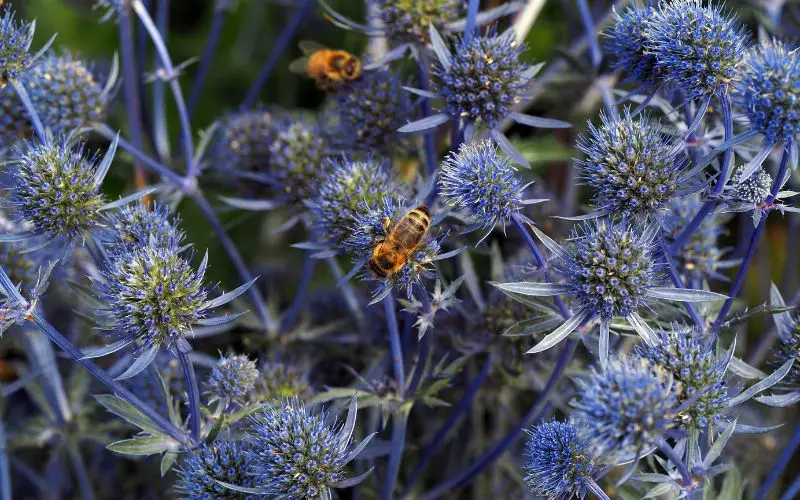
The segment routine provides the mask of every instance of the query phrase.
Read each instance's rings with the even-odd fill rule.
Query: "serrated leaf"
[[[110,412],[122,418],[134,426],[153,435],[163,435],[155,424],[148,417],[128,403],[117,396],[106,394],[94,395],[95,399]]]

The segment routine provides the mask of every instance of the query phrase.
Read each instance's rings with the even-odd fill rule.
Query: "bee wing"
[[[306,74],[308,71],[308,67],[309,57],[305,56],[295,60],[290,63],[289,68],[290,72],[298,74]]]
[[[321,50],[327,49],[328,48],[318,42],[307,40],[303,40],[298,43],[299,48],[305,55],[309,55]]]

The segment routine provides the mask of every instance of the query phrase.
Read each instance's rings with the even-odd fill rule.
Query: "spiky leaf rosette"
[[[351,405],[347,423],[341,430],[329,423],[327,413],[313,413],[307,406],[295,399],[291,399],[266,408],[251,421],[250,434],[252,473],[264,478],[264,492],[270,495],[291,498],[308,498],[329,497],[331,489],[353,482],[346,482],[344,467],[356,455],[350,449],[352,426],[355,421],[355,404]]]
[[[28,117],[27,112],[13,87],[9,86],[0,87],[0,150],[9,149],[20,140],[29,138],[33,135],[34,131],[33,127]]]
[[[670,331],[661,331],[660,342],[652,346],[640,345],[636,347],[637,354],[666,369],[683,388],[678,397],[678,403],[692,399],[692,403],[680,412],[677,417],[681,423],[691,429],[701,429],[708,425],[713,425],[726,405],[729,398],[728,378],[725,374],[729,358],[715,356],[713,340],[689,329],[675,328]]]
[[[759,204],[765,201],[770,194],[773,182],[771,175],[764,169],[760,167],[746,179],[742,179],[746,169],[746,164],[737,168],[733,173],[727,185],[727,190],[728,200],[735,203],[754,204]]]
[[[272,362],[270,363],[265,363],[256,382],[256,394],[259,401],[279,401],[292,398],[304,399],[313,393],[306,377],[301,371],[294,366],[278,362]]]
[[[371,208],[376,206],[388,197],[396,196],[402,189],[390,178],[385,164],[376,160],[352,161],[342,158],[332,158],[327,160],[326,170],[330,173],[319,186],[315,197],[307,202],[316,226],[327,241],[340,242],[349,234],[356,221],[356,217]]]
[[[12,9],[7,9],[0,19],[0,87],[5,86],[9,81],[19,79],[29,66],[32,58],[29,51],[33,38],[33,32],[30,24],[23,22],[16,22]]]
[[[142,204],[134,204],[123,207],[118,211],[110,213],[106,219],[107,230],[103,237],[110,251],[118,252],[149,244],[153,246],[178,249],[182,246],[184,234],[180,227],[180,221],[177,216],[173,216],[166,205],[156,203],[152,207]]]
[[[457,153],[451,153],[443,162],[439,180],[439,191],[445,203],[468,214],[475,222],[478,227],[492,229],[498,222],[507,223],[513,214],[519,212],[523,206],[523,192],[526,186],[518,179],[516,170],[508,157],[499,155],[496,144],[489,140],[462,144]]]
[[[609,360],[604,370],[592,369],[587,377],[578,380],[578,395],[571,405],[575,408],[573,415],[584,429],[588,438],[598,454],[606,455],[609,462],[641,457],[662,440],[665,432],[674,427],[674,411],[677,405],[681,385],[675,382],[671,373],[646,359],[636,356],[629,356]]]
[[[562,422],[553,420],[542,422],[534,426],[528,433],[523,469],[526,474],[525,481],[533,494],[545,496],[552,499],[569,499],[575,496],[584,497],[587,489],[586,482],[593,480],[591,476],[599,471],[598,460],[585,436],[578,432],[574,421]]]
[[[656,282],[656,268],[652,254],[652,243],[643,238],[640,229],[622,224],[612,224],[602,220],[592,224],[586,224],[576,229],[570,239],[571,243],[561,258],[555,261],[554,266],[565,277],[570,296],[574,298],[577,308],[592,316],[607,319],[614,317],[625,317],[636,311],[645,304],[647,289]]]
[[[229,355],[221,357],[212,370],[207,383],[208,390],[216,399],[227,401],[244,401],[255,388],[259,373],[256,363],[245,355]]]
[[[788,48],[780,41],[772,40],[760,44],[750,51],[736,86],[735,100],[747,117],[752,128],[760,132],[769,143],[785,143],[795,140],[800,130],[800,55],[795,48]]]
[[[657,66],[669,86],[685,91],[688,97],[710,96],[719,89],[732,84],[745,57],[746,38],[742,30],[733,18],[725,14],[719,6],[704,7],[701,0],[672,0],[661,4],[648,20],[649,52],[657,59]]]
[[[442,31],[446,24],[456,20],[464,13],[465,0],[372,0],[378,11],[378,17],[383,23],[385,32],[390,39],[398,42],[425,43],[429,42],[429,26],[433,25],[438,31]]]
[[[520,56],[526,49],[525,44],[517,43],[512,30],[499,35],[493,29],[484,36],[473,36],[467,41],[466,37],[456,42],[455,49],[451,56],[449,65],[444,65],[438,60],[433,69],[435,90],[446,102],[444,112],[454,119],[472,122],[481,121],[493,130],[509,114],[511,106],[520,100],[530,80],[529,72],[530,66],[520,61]]]
[[[57,134],[67,134],[74,130],[104,119],[109,99],[108,94],[96,79],[88,65],[68,52],[61,55],[50,54],[28,72],[25,79],[32,102],[44,125]]]
[[[588,132],[579,138],[578,147],[586,156],[586,160],[579,160],[581,178],[594,189],[594,202],[603,213],[618,214],[629,218],[635,216],[646,217],[658,214],[678,189],[682,167],[676,160],[677,149],[673,139],[668,136],[659,125],[645,116],[633,118],[627,110],[620,119],[601,112],[601,124],[597,126],[590,122]]]
[[[329,164],[324,161],[329,153],[328,145],[320,128],[302,119],[291,119],[287,118],[279,121],[275,131],[275,136],[270,148],[271,163],[270,176],[276,187],[289,202],[296,206],[302,206],[303,202],[311,197],[327,174],[325,167]]]
[[[269,171],[270,161],[270,148],[275,138],[275,122],[272,114],[266,110],[260,109],[233,114],[224,120],[222,133],[217,148],[217,156],[220,168],[228,169],[234,173],[263,173]]]
[[[614,59],[614,68],[628,73],[633,79],[649,88],[657,87],[661,82],[662,76],[657,64],[655,56],[648,51],[650,40],[649,41],[647,21],[653,14],[654,8],[637,4],[629,7],[620,13],[615,13],[615,21],[605,33],[607,51]]]
[[[217,441],[213,443],[203,445],[186,453],[181,466],[177,471],[178,479],[174,487],[180,498],[189,499],[221,499],[225,500],[242,499],[256,499],[256,495],[248,495],[224,487],[218,481],[249,487],[258,486],[259,478],[250,473],[250,465],[249,456],[242,445],[234,442]]]
[[[344,149],[367,152],[374,154],[386,154],[406,147],[407,139],[397,130],[415,116],[407,93],[403,89],[403,84],[396,73],[384,70],[364,71],[361,77],[348,83],[336,93],[332,117],[337,126],[334,139]]]
[[[185,338],[190,333],[192,325],[205,317],[209,311],[206,302],[206,292],[203,286],[204,264],[199,271],[195,271],[186,258],[170,248],[145,245],[122,251],[112,257],[101,278],[95,280],[95,288],[99,297],[106,305],[98,311],[104,326],[112,330],[121,338],[135,342],[137,356],[146,353],[154,357],[159,347],[168,348],[175,345],[182,350],[188,350],[188,343]]]
[[[11,202],[22,218],[33,225],[35,233],[52,239],[61,236],[74,239],[82,236],[98,225],[105,199],[100,190],[100,184],[93,161],[84,156],[82,147],[72,147],[66,137],[44,143],[29,143],[18,148],[16,154],[18,158],[17,167],[12,173],[12,186]]]

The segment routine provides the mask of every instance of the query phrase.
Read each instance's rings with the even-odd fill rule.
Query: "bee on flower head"
[[[289,67],[290,71],[299,74],[304,74],[314,80],[319,89],[330,92],[335,92],[345,83],[358,79],[361,75],[361,62],[359,58],[343,50],[330,49],[312,41],[300,41],[299,46],[304,56],[292,62]]]
[[[409,261],[414,254],[426,235],[431,222],[429,209],[424,205],[420,205],[406,213],[394,224],[388,217],[384,221],[385,238],[378,240],[373,250],[372,255],[368,262],[369,268],[375,276],[381,279],[390,278],[399,272]]]

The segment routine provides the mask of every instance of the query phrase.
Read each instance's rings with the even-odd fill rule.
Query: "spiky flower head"
[[[355,421],[355,403],[351,404],[346,426],[339,429],[329,421],[328,415],[323,412],[315,414],[304,404],[295,399],[288,399],[278,405],[268,406],[252,419],[250,432],[252,473],[264,478],[263,490],[267,495],[291,498],[313,498],[330,496],[330,489],[346,485],[352,485],[352,481],[346,481],[344,467],[356,455],[350,449],[351,435]]]
[[[635,4],[627,8],[621,13],[615,13],[615,21],[605,34],[607,40],[606,45],[607,52],[614,58],[614,68],[626,72],[637,82],[650,88],[657,87],[661,82],[662,77],[655,56],[648,51],[649,45],[648,27],[647,23],[654,11],[652,7]]]
[[[565,277],[570,296],[574,298],[577,308],[591,316],[606,319],[614,317],[625,317],[635,312],[645,303],[647,290],[656,280],[656,269],[652,253],[652,243],[638,228],[624,224],[614,224],[601,220],[593,224],[586,224],[576,230],[570,239],[571,243],[562,256],[554,265]]]
[[[520,100],[531,78],[530,73],[531,66],[520,61],[520,57],[527,47],[516,40],[512,29],[499,35],[492,28],[486,35],[463,38],[456,43],[455,50],[450,57],[449,64],[445,64],[439,59],[434,66],[435,90],[446,102],[444,112],[454,119],[469,122],[481,121],[494,130],[510,112],[511,106]]]
[[[256,383],[256,396],[259,401],[279,401],[291,398],[296,398],[303,400],[312,393],[309,383],[305,375],[298,369],[295,366],[279,362],[264,363]]]
[[[326,173],[324,169],[328,164],[324,161],[329,152],[327,143],[320,128],[300,118],[293,119],[287,118],[280,121],[276,128],[274,140],[270,146],[271,177],[277,189],[281,191],[281,196],[286,198],[292,205],[302,205],[303,201],[313,195]]]
[[[681,247],[674,257],[677,259],[677,269],[685,276],[689,278],[689,283],[715,276],[725,251],[718,245],[718,241],[722,235],[724,228],[719,216],[710,216],[705,218],[697,229]],[[674,197],[670,200],[670,212],[667,218],[668,224],[673,227],[672,234],[680,235],[701,209],[704,203],[698,194]]]
[[[396,196],[400,189],[387,173],[387,166],[382,162],[369,158],[363,161],[353,161],[342,158],[330,158],[325,168],[329,173],[319,186],[315,197],[308,204],[316,225],[325,239],[340,243],[350,232],[356,221],[356,217],[370,208],[375,207],[387,197]]]
[[[652,15],[648,25],[650,41],[649,49],[656,59],[658,68],[669,86],[683,90],[691,97],[710,96],[719,89],[733,83],[738,69],[744,59],[746,43],[745,35],[734,19],[722,11],[720,6],[703,6],[701,0],[673,0],[663,3]]]
[[[433,26],[440,32],[447,23],[457,20],[464,11],[465,0],[372,0],[378,11],[379,18],[383,23],[386,34],[391,40],[401,42],[427,43],[429,39],[429,26]]]
[[[217,156],[222,168],[227,168],[236,173],[263,173],[268,171],[270,163],[270,148],[275,136],[275,122],[272,114],[266,110],[260,109],[238,113],[230,116],[224,122],[220,141],[217,146]]]
[[[601,112],[601,124],[597,126],[591,122],[587,133],[579,138],[578,147],[586,156],[585,160],[577,161],[581,167],[581,176],[594,190],[594,201],[600,211],[625,217],[640,216],[652,216],[660,212],[677,190],[680,181],[681,165],[676,160],[677,149],[673,139],[666,134],[658,123],[653,122],[646,116],[633,118],[628,109],[622,117],[615,117]]]
[[[603,372],[593,367],[588,376],[577,381],[579,389],[576,400],[572,403],[576,420],[586,430],[586,434],[598,454],[608,455],[613,461],[625,458],[631,459],[643,456],[663,438],[666,431],[674,427],[674,410],[677,405],[680,385],[675,382],[671,373],[646,359],[636,356],[629,356],[609,360]]]
[[[577,423],[573,421],[562,422],[551,420],[538,423],[528,433],[529,437],[525,451],[525,461],[522,468],[526,474],[525,480],[532,493],[552,499],[569,499],[575,496],[584,497],[587,489],[585,483],[600,469],[597,465],[599,461],[585,437],[576,430]]]
[[[766,141],[773,143],[787,143],[794,140],[800,131],[800,56],[796,49],[789,49],[779,40],[772,40],[760,44],[750,51],[736,87],[735,99],[750,122],[751,127],[764,135]]]
[[[178,479],[175,485],[175,489],[182,499],[246,499],[257,498],[252,495],[248,495],[232,490],[220,485],[217,481],[248,487],[254,487],[258,485],[258,477],[249,473],[250,467],[249,456],[240,444],[233,442],[218,441],[210,444],[204,444],[186,453],[181,466],[177,469]]]
[[[658,344],[636,346],[636,353],[670,372],[675,380],[682,385],[682,390],[678,396],[678,404],[688,400],[693,400],[677,417],[683,424],[692,429],[701,429],[708,425],[713,424],[725,407],[729,397],[726,372],[729,358],[715,355],[713,340],[687,328],[676,327],[669,331],[661,331]]]
[[[212,370],[207,383],[209,391],[214,397],[224,401],[242,401],[246,399],[255,387],[259,372],[255,362],[246,355],[228,355],[220,358]]]
[[[773,315],[777,333],[777,342],[771,351],[768,363],[773,369],[777,369],[790,360],[794,360],[791,369],[781,383],[792,388],[800,387],[800,310],[796,309],[789,311],[781,312]],[[787,307],[776,286],[772,284],[771,303],[772,307]]]
[[[104,172],[94,164],[93,160],[85,158],[82,146],[75,147],[69,144],[69,139],[64,137],[42,143],[28,143],[16,149],[17,167],[12,173],[12,203],[22,218],[33,225],[35,233],[52,239],[61,236],[76,240],[98,225],[105,199],[99,189]]]
[[[149,244],[159,247],[179,249],[184,239],[184,234],[180,227],[180,221],[178,217],[173,215],[165,204],[156,203],[152,206],[138,203],[125,206],[118,211],[112,212],[107,216],[106,223],[108,230],[105,236],[108,248],[113,252],[118,252]]]
[[[727,192],[729,201],[736,203],[751,204],[759,204],[765,201],[770,194],[773,182],[771,175],[761,166],[747,178],[742,179],[746,169],[746,165],[742,165],[734,171],[728,183],[728,187]]]
[[[377,244],[386,240],[395,224],[414,207],[408,207],[403,199],[395,195],[388,196],[375,206],[365,207],[355,215],[353,223],[347,236],[343,241],[343,245],[353,256],[354,261],[358,264],[365,264],[372,255]],[[367,271],[362,276],[366,279],[376,279],[381,283],[375,293],[375,301],[384,296],[395,286],[405,291],[410,298],[414,285],[421,282],[423,278],[433,278],[431,264],[436,258],[440,249],[440,242],[433,231],[429,227],[408,258],[407,262],[395,273],[381,278]]]
[[[403,89],[403,84],[394,72],[383,70],[364,71],[361,77],[350,82],[336,93],[333,118],[337,124],[336,139],[342,148],[371,153],[387,153],[405,147],[407,139],[397,130],[415,116],[408,95]]]
[[[101,122],[105,116],[109,99],[108,93],[98,81],[87,64],[66,51],[63,55],[50,54],[28,72],[25,79],[31,99],[43,123],[56,134],[67,133],[95,122]]]
[[[138,356],[145,353],[154,356],[160,347],[169,348],[174,345],[184,352],[190,348],[185,338],[190,332],[192,325],[205,318],[209,310],[206,300],[207,293],[203,286],[205,261],[197,272],[185,257],[171,248],[146,245],[125,250],[112,257],[100,279],[95,279],[95,288],[99,297],[106,305],[99,310],[104,326],[111,328],[122,339],[134,342]]]
[[[445,203],[470,215],[479,227],[492,229],[498,222],[507,223],[512,215],[520,211],[523,206],[523,192],[526,186],[518,179],[516,170],[508,157],[499,155],[497,145],[490,140],[462,144],[457,153],[452,153],[443,161],[439,181],[439,192]]]
[[[33,127],[28,117],[27,112],[13,87],[9,86],[0,87],[0,150],[9,148],[20,140],[29,138],[33,135],[34,131]]]
[[[14,14],[9,8],[0,18],[0,87],[7,85],[9,81],[19,79],[33,61],[29,51],[33,38],[33,24],[22,22],[17,22],[14,18]]]

